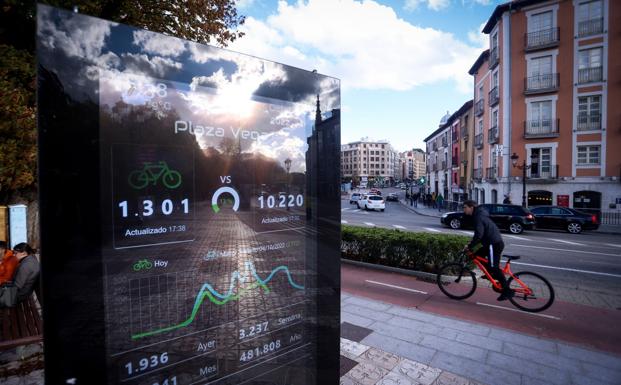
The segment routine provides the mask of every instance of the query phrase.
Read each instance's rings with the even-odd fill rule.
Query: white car
[[[366,209],[364,210],[374,209],[372,210],[378,209],[381,211],[385,211],[385,201],[381,196],[369,194],[364,194],[361,199],[357,201],[357,204],[360,209]]]

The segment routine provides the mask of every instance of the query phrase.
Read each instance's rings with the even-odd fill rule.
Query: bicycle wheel
[[[178,172],[174,170],[169,170],[164,174],[162,179],[163,183],[167,188],[172,189],[176,188],[180,185],[182,181],[181,174]]]
[[[510,288],[515,291],[515,295],[509,301],[519,309],[529,312],[540,312],[550,307],[554,301],[555,295],[553,288],[547,279],[536,273],[524,271],[513,274],[515,275],[509,278],[507,282]]]
[[[149,182],[149,175],[143,170],[135,170],[130,173],[128,177],[128,181],[129,185],[135,189],[141,189],[147,186]]]
[[[468,298],[475,292],[477,284],[475,273],[467,267],[459,263],[450,263],[441,267],[437,275],[437,283],[441,291],[450,298],[458,300]]]

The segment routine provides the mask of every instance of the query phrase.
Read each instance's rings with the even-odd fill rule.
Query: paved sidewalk
[[[538,338],[502,329],[428,313],[412,308],[408,308],[356,296],[343,292],[341,296],[341,385],[417,385],[421,384],[430,385],[589,385],[593,384],[610,385],[621,383],[621,357],[578,347],[552,340]]]
[[[409,202],[402,199],[399,202],[410,210],[420,215],[440,218],[444,212],[448,212],[453,210],[446,210],[439,211],[436,207],[436,209],[425,206],[419,202],[418,207],[411,206]],[[599,226],[598,230],[593,231],[597,233],[614,234],[621,234],[621,225],[607,225],[603,224]]]

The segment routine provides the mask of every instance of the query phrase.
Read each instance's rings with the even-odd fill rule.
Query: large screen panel
[[[340,96],[338,80],[307,71],[45,6],[38,7],[40,165],[46,373],[48,383],[165,385],[198,384],[313,384],[338,381],[340,202],[338,189],[340,126]]]

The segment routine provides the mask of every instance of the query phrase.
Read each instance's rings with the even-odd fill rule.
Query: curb
[[[341,258],[341,262],[346,264],[350,264],[356,266],[369,268],[379,270],[390,272],[399,273],[424,279],[429,280],[436,281],[437,274],[423,272],[395,267],[388,266],[369,263],[352,260]]]

